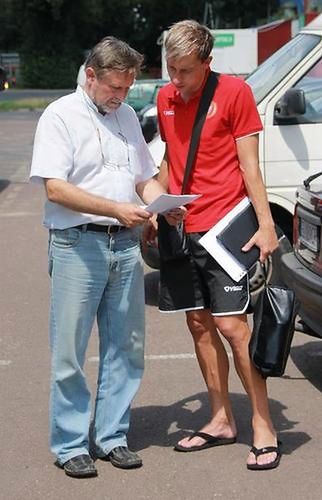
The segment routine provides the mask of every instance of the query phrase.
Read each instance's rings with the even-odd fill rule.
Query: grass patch
[[[0,101],[0,112],[12,111],[21,110],[36,110],[40,109],[41,110],[48,106],[52,102],[58,98],[56,96],[52,98],[30,98],[4,101]]]

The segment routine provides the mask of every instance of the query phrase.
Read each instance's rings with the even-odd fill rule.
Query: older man
[[[142,56],[124,42],[112,37],[107,37],[97,44],[89,55],[85,64],[86,82],[73,93],[59,99],[47,108],[40,119],[36,133],[31,172],[31,180],[44,182],[48,199],[45,208],[44,224],[49,230],[49,268],[51,279],[51,301],[50,324],[52,359],[52,375],[50,413],[51,449],[57,458],[57,465],[64,469],[67,475],[78,477],[97,476],[97,470],[89,452],[89,429],[91,413],[90,396],[84,372],[85,353],[95,317],[99,332],[99,368],[93,425],[93,439],[97,456],[111,462],[114,466],[126,469],[142,466],[142,459],[127,447],[127,434],[129,427],[130,405],[137,391],[142,377],[144,360],[144,303],[143,272],[139,244],[139,227],[152,216],[137,203],[137,194],[148,204],[165,190],[153,177],[156,170],[144,140],[134,110],[123,102],[142,62]],[[178,210],[169,215],[170,222],[175,223],[181,216]]]

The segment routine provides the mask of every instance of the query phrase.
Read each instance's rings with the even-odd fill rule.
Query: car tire
[[[158,248],[153,246],[148,245],[144,248],[141,240],[140,244],[142,257],[146,265],[153,269],[157,269],[157,271],[160,267],[160,261]]]

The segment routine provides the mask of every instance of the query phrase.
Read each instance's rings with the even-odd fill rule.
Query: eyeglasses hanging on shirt
[[[124,161],[114,161],[110,158],[107,158],[104,151],[101,134],[98,124],[94,123],[93,110],[91,111],[87,98],[83,89],[83,96],[86,107],[95,131],[97,135],[103,166],[110,171],[117,172],[128,171],[130,168],[130,162],[129,147],[128,142],[126,136],[122,133],[119,121],[115,110],[113,114],[113,118],[115,119],[118,129],[117,136],[120,140],[119,146],[124,147],[124,151],[125,155],[124,157]]]
[[[111,160],[106,158],[104,153],[101,135],[100,131],[98,127],[96,127],[96,130],[98,138],[103,166],[109,170],[113,171],[117,171],[128,170],[130,161],[129,154],[129,149],[128,142],[126,138],[122,133],[123,132],[118,132],[117,135],[126,148],[126,163],[114,162]]]

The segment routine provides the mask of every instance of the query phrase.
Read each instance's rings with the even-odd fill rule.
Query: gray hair
[[[202,61],[205,61],[211,53],[214,43],[214,38],[209,29],[205,26],[200,24],[194,20],[183,20],[172,25],[167,35],[165,43],[166,55],[167,59],[171,57],[175,58],[196,53],[197,57]]]
[[[127,71],[132,72],[136,75],[139,73],[144,59],[143,55],[138,52],[127,44],[127,43],[112,36],[109,36],[104,38],[93,47],[85,62],[85,68],[92,67],[96,74],[97,78],[100,78],[109,70]]]

